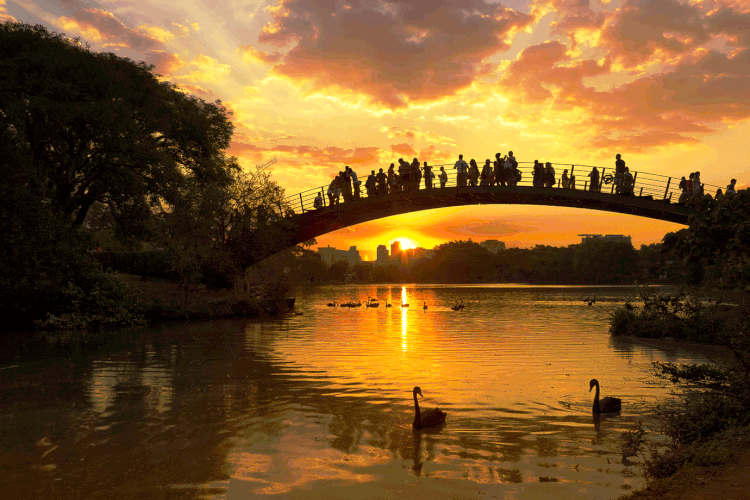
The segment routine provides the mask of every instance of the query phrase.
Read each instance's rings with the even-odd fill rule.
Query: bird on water
[[[600,399],[600,385],[597,379],[592,379],[590,382],[590,392],[595,386],[596,390],[592,411],[596,414],[617,412],[621,410],[621,399],[613,397],[607,397]]]
[[[426,410],[423,414],[420,410],[417,398],[417,395],[423,397],[420,387],[416,386],[413,390],[413,394],[415,409],[415,417],[413,423],[413,427],[418,429],[421,428],[438,426],[444,423],[446,418],[446,412],[441,411],[437,408]]]

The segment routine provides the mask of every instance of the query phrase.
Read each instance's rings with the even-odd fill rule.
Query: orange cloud
[[[411,102],[432,102],[465,88],[488,69],[485,60],[508,49],[515,33],[534,23],[534,17],[484,0],[413,0],[401,2],[373,2],[365,0],[351,0],[344,5],[333,0],[279,0],[279,5],[269,10],[274,19],[260,32],[259,41],[281,47],[292,47],[273,68],[274,73],[311,84],[314,90],[331,92],[341,89],[365,96],[372,103],[393,109],[405,107]]]
[[[750,14],[743,14],[724,8],[704,13],[700,4],[680,4],[672,0],[626,0],[620,8],[608,14],[603,24],[600,49],[607,52],[597,61],[590,59],[573,60],[568,45],[559,41],[550,41],[524,49],[506,69],[499,83],[500,90],[517,102],[545,106],[547,112],[578,111],[568,124],[568,130],[590,138],[587,145],[595,148],[626,147],[637,152],[658,146],[698,143],[697,136],[714,132],[729,121],[747,120],[750,116],[750,96],[744,89],[750,88],[750,40],[745,33],[750,32]],[[651,65],[649,73],[600,92],[589,84],[600,79],[611,83],[615,75],[622,79],[616,68],[647,64]],[[715,42],[720,39],[737,47],[730,51]],[[564,5],[564,0],[552,0],[551,5]],[[564,22],[566,13],[559,13]]]
[[[391,145],[391,151],[399,154],[406,155],[410,156],[415,154],[416,152],[413,147],[406,143],[400,143],[402,144]]]
[[[67,0],[66,5],[69,10],[69,15],[60,17],[56,21],[57,25],[68,32],[79,34],[85,39],[96,42],[106,48],[125,49],[131,49],[142,54],[143,60],[155,66],[156,73],[167,76],[184,64],[177,55],[165,50],[165,42],[173,38],[172,32],[155,26],[143,26],[137,30],[127,26],[112,13],[98,8],[89,8],[77,0]]]
[[[251,62],[263,64],[273,64],[278,62],[283,56],[277,52],[270,54],[259,50],[250,45],[243,45],[245,46],[240,46],[238,50],[242,53],[243,59],[247,62]]]

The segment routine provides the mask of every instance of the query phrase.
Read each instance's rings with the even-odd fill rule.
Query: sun
[[[418,247],[420,245],[416,241],[406,237],[399,237],[394,240],[395,241],[399,241],[401,245],[401,249],[404,250],[413,249]]]

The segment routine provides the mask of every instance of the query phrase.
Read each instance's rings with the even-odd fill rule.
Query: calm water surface
[[[408,498],[610,499],[643,484],[638,458],[622,459],[620,434],[634,426],[668,392],[650,381],[647,371],[652,361],[706,362],[704,355],[689,348],[659,348],[610,337],[607,331],[609,313],[634,293],[634,289],[506,286],[381,286],[339,285],[296,289],[298,315],[258,324],[235,321],[172,325],[93,337],[54,336],[4,340],[0,359],[0,495],[4,498]],[[422,409],[438,406],[449,414],[444,427],[413,432],[413,386],[422,387]],[[624,399],[622,414],[594,421],[588,382],[593,376],[601,381],[603,395],[617,395]],[[381,299],[380,308],[328,308],[329,301],[365,300],[369,296]],[[449,309],[458,299],[466,303],[463,313]],[[583,300],[596,294],[596,303],[589,307]]]

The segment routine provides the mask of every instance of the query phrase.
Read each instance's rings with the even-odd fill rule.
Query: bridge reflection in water
[[[592,209],[647,217],[686,225],[692,210],[676,202],[680,198],[679,179],[646,172],[631,172],[633,180],[631,193],[617,195],[614,183],[601,182],[613,173],[615,169],[599,168],[600,182],[598,191],[590,191],[587,176],[593,167],[567,164],[555,164],[557,186],[549,188],[533,187],[533,164],[518,164],[523,178],[516,187],[487,186],[457,186],[456,172],[453,168],[453,164],[443,165],[448,176],[446,187],[441,188],[437,177],[433,183],[438,186],[426,190],[422,180],[418,190],[409,190],[365,197],[364,190],[360,199],[337,203],[331,206],[327,195],[327,186],[312,189],[287,197],[290,217],[285,218],[293,227],[290,246],[342,228],[385,217],[423,210],[468,205],[493,204],[529,204]],[[579,179],[576,183],[577,188],[562,188],[560,182],[561,173],[565,169]],[[314,209],[314,198],[321,192],[324,204],[321,209]],[[433,172],[437,174],[441,165],[433,165]],[[717,187],[704,184],[706,192]],[[359,176],[363,186],[367,176]]]

